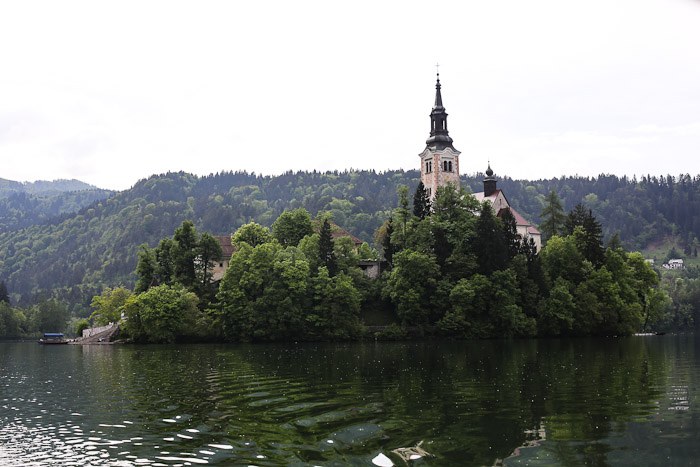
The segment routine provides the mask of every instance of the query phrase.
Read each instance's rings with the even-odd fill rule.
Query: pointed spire
[[[426,142],[427,146],[436,150],[441,150],[449,147],[455,149],[452,145],[453,140],[449,135],[447,128],[447,114],[443,105],[441,93],[441,86],[439,72],[437,75],[436,88],[435,103],[430,115],[431,119],[431,127],[430,136]]]
[[[441,87],[439,73],[437,73],[436,91],[435,102],[433,109],[439,108],[443,108],[444,109],[442,101],[441,91]]]

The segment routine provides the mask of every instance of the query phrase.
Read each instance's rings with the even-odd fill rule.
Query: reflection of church
[[[438,73],[436,88],[435,102],[430,115],[431,121],[431,127],[430,136],[427,140],[425,149],[419,155],[421,159],[421,178],[431,202],[433,201],[437,188],[448,184],[452,184],[458,187],[460,183],[459,174],[459,158],[460,152],[454,148],[452,139],[449,135],[447,127],[447,114],[442,102],[441,87]],[[537,228],[526,220],[523,216],[510,206],[502,190],[497,188],[497,181],[489,164],[484,181],[484,191],[473,195],[481,202],[486,201],[490,202],[496,215],[500,216],[509,209],[516,221],[518,234],[523,238],[531,237],[539,250],[541,246],[541,235]]]

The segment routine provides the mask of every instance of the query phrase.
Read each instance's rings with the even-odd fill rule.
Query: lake
[[[414,458],[409,465],[685,465],[700,463],[700,410],[696,404],[700,382],[700,348],[694,336],[658,336],[609,339],[383,342],[340,344],[131,346],[42,346],[32,343],[0,343],[0,465],[249,465],[406,465],[401,457]]]

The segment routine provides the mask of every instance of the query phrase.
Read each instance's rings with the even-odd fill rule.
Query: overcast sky
[[[484,171],[489,160],[496,174],[532,179],[567,175],[700,173],[700,0],[536,0],[311,2],[303,1],[144,1],[94,2],[16,1],[0,3],[0,178],[23,181],[75,178],[104,188],[125,189],[153,173],[181,170],[203,175],[224,170],[243,170],[275,175],[287,170],[416,169],[429,132],[429,114],[434,100],[435,64],[439,62],[449,131],[461,156],[461,173]]]

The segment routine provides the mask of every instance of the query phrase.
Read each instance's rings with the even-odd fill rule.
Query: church
[[[435,101],[430,115],[431,123],[430,135],[426,142],[426,147],[419,155],[421,162],[421,179],[431,202],[433,201],[438,188],[450,184],[460,187],[459,164],[460,152],[454,146],[447,127],[447,115],[442,99],[440,78],[437,74]],[[507,209],[511,212],[516,221],[518,234],[524,239],[532,238],[539,252],[541,248],[541,235],[538,229],[530,223],[516,210],[509,203],[503,191],[497,188],[497,181],[489,163],[483,183],[484,191],[473,194],[479,202],[489,201],[496,216],[502,216]]]

